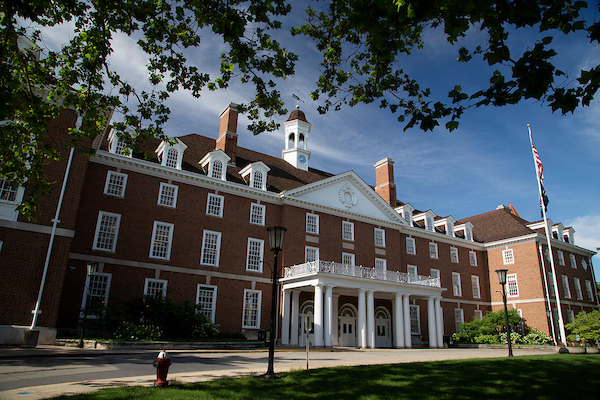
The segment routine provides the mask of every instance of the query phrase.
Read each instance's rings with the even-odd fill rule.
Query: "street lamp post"
[[[264,377],[268,379],[273,379],[277,377],[273,369],[274,361],[275,331],[277,312],[277,302],[276,300],[278,292],[278,254],[282,249],[285,231],[288,229],[281,227],[271,227],[267,229],[269,235],[270,249],[274,254],[274,264],[272,269],[273,273],[272,282],[272,293],[270,327],[269,355],[268,358],[268,369]]]
[[[82,326],[80,337],[78,344],[79,349],[84,347],[84,336],[85,324],[87,315],[88,305],[90,299],[89,297],[91,282],[92,277],[97,273],[98,263],[94,262],[88,262],[86,265],[86,269],[87,275],[89,282],[84,287],[84,295],[86,296],[83,313]]]
[[[496,272],[498,276],[499,282],[502,287],[502,292],[503,300],[505,315],[505,321],[507,334],[508,348],[509,352],[508,356],[511,357],[513,356],[512,347],[511,332],[509,322],[507,306],[507,300],[505,286],[507,282],[507,275],[508,269],[497,269]]]

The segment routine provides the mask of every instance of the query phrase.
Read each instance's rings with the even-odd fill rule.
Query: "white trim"
[[[217,285],[197,284],[196,302],[196,306],[200,305],[199,304],[199,300],[200,292],[201,288],[207,291],[212,291],[212,302],[210,310],[210,315],[208,317],[212,323],[215,323],[216,312],[217,296]]]
[[[221,238],[222,233],[208,230],[204,230],[203,232],[202,247],[200,261],[200,265],[205,265],[209,266],[218,267],[219,265],[220,254]],[[207,249],[207,239],[209,235],[216,237],[215,249]],[[210,263],[203,262],[209,258],[214,258],[214,262]],[[216,253],[212,256],[206,253],[206,251],[214,251]]]
[[[250,219],[249,223],[253,225],[264,226],[265,226],[266,214],[266,206],[261,204],[253,203],[251,203],[250,212]],[[260,217],[260,221],[258,222],[253,222],[253,217],[256,216]],[[254,215],[253,210],[261,210],[259,214],[255,214]]]
[[[429,257],[432,259],[439,259],[438,245],[434,242],[429,242]]]
[[[384,248],[386,247],[385,234],[385,230],[380,228],[374,228],[374,243],[376,247],[380,247]],[[378,235],[379,237],[379,244],[378,241]]]
[[[156,295],[159,291],[161,292],[160,296],[164,298],[166,295],[167,291],[167,287],[168,281],[163,279],[145,278],[144,290],[143,294],[145,295],[143,296]],[[151,284],[157,284],[161,286],[156,290],[157,293],[148,294],[150,287]],[[153,288],[153,292],[155,289],[157,288]]]
[[[514,264],[515,263],[514,252],[512,248],[511,249],[507,249],[503,250],[502,251],[503,264],[506,265]]]
[[[178,186],[162,182],[160,184],[157,202],[157,205],[172,208],[176,208],[178,193]],[[171,197],[165,193],[167,189],[173,189],[173,203],[169,204],[165,202],[161,202],[161,199]]]
[[[512,274],[507,274],[507,284],[506,293],[507,297],[519,297],[519,293],[517,276],[516,272]]]
[[[416,242],[415,238],[410,237],[406,237],[406,253],[412,255],[416,255],[417,253],[416,246]]]
[[[108,170],[106,178],[103,193],[107,195],[112,196],[123,198],[125,195],[126,188],[128,176],[127,174],[121,173],[114,171]],[[113,183],[111,186],[111,179],[113,176],[116,177],[121,178],[121,182],[117,184]],[[116,187],[118,189],[116,193],[109,192],[109,188],[112,192]]]
[[[261,323],[261,315],[262,291],[258,290],[244,289],[243,305],[242,312],[242,328],[247,329],[260,329]],[[257,295],[256,313],[255,317],[256,321],[254,325],[250,325],[246,323],[247,319],[246,320],[247,312],[247,307],[246,307],[249,294],[250,295]],[[253,317],[252,315],[248,315],[249,319]]]
[[[121,215],[104,211],[99,211],[97,221],[93,243],[92,249],[95,250],[114,253],[116,250],[117,241],[119,232]],[[114,232],[108,234],[114,236],[109,240],[111,240],[111,244],[110,248],[98,247],[98,242],[100,238],[100,228],[102,227],[102,223],[105,216],[109,218],[116,218],[116,221],[114,225]]]
[[[90,287],[90,276],[86,274],[86,279],[84,287],[84,292],[82,298],[80,311],[79,318],[83,318],[85,306],[87,301],[88,295],[92,294],[92,290]],[[106,306],[108,301],[112,277],[111,273],[96,272],[95,277],[106,277],[105,287],[105,291],[102,302]],[[88,313],[87,318],[97,318],[97,316],[90,316]]]
[[[459,256],[459,252],[458,248],[454,247],[451,247],[450,250],[450,261],[453,263],[459,263],[460,261]]]
[[[211,193],[208,193],[206,203],[206,215],[211,216],[218,217],[222,218],[224,210],[224,196]],[[218,205],[217,205],[215,201],[218,201]],[[213,211],[216,209],[216,213]]]
[[[246,265],[246,271],[262,273],[263,271],[264,244],[264,240],[262,239],[253,238],[249,237],[247,242]],[[257,250],[253,247],[258,244],[258,258],[255,266],[254,263],[251,266],[251,251]]]
[[[342,221],[342,240],[347,241],[354,241],[354,223],[349,221]],[[349,234],[349,237],[346,237],[346,234]]]
[[[460,297],[462,297],[462,291],[461,274],[458,272],[452,272],[452,290],[453,296]]]
[[[473,298],[480,299],[481,297],[481,290],[479,276],[475,275],[471,275],[472,294]]]
[[[149,257],[152,258],[166,260],[170,260],[174,227],[174,224],[158,221],[154,221],[153,230],[151,238],[151,243]],[[159,227],[163,228],[168,229],[168,237],[162,242],[166,243],[165,255],[164,257],[155,255],[154,254],[158,248],[161,244],[161,240],[160,242],[157,237]]]

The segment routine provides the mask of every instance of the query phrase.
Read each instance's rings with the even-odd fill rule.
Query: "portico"
[[[439,279],[392,271],[383,271],[369,267],[345,265],[338,263],[322,261],[315,261],[285,268],[284,276],[281,281],[283,291],[281,340],[283,345],[305,345],[305,329],[312,329],[309,339],[315,347],[349,346],[364,348],[388,347],[403,348],[412,348],[411,311],[411,300],[427,300],[427,335],[430,348],[443,347],[443,323],[440,303],[441,295],[445,289],[441,288]],[[301,291],[313,293],[312,299],[300,304]],[[344,304],[340,304],[340,298],[344,298]]]

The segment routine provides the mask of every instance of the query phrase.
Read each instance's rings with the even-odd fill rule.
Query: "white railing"
[[[334,275],[338,275],[355,277],[417,285],[433,287],[441,287],[440,279],[426,276],[416,275],[394,271],[382,271],[370,267],[346,265],[340,263],[324,261],[319,260],[284,268],[284,278],[304,276],[320,273],[328,273]]]

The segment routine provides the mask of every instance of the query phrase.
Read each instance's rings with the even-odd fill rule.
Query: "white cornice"
[[[484,244],[485,248],[490,249],[534,241],[539,242],[543,244],[547,242],[546,236],[536,232],[534,233],[517,237],[510,238]],[[595,251],[590,250],[552,238],[551,241],[551,247],[559,249],[566,250],[572,253],[583,254],[590,256],[596,255]]]
[[[440,242],[457,245],[464,248],[470,248],[473,250],[485,250],[485,245],[481,243],[467,240],[457,237],[452,237],[443,233],[435,232],[428,231],[422,228],[412,227],[406,226],[402,226],[400,230],[402,233],[406,233],[408,235],[420,237],[433,240],[436,242]]]

